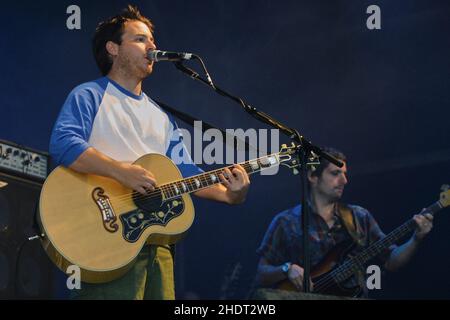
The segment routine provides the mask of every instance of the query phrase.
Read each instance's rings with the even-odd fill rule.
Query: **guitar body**
[[[165,200],[164,193],[158,192],[154,195],[146,197],[124,187],[113,179],[95,175],[81,174],[64,167],[58,167],[48,177],[42,189],[40,198],[39,215],[41,230],[45,236],[42,241],[44,248],[52,261],[65,273],[69,265],[77,265],[81,270],[81,281],[93,283],[100,283],[113,280],[123,275],[131,268],[138,254],[145,244],[170,244],[180,240],[192,224],[194,219],[194,206],[188,193]],[[138,159],[135,163],[152,172],[160,185],[168,183],[182,178],[180,171],[170,159],[160,154],[148,154]]]
[[[327,280],[323,279],[328,277],[330,273],[334,272],[345,260],[349,258],[349,254],[355,247],[354,241],[345,241],[339,244],[330,251],[322,260],[322,261],[311,269],[311,276],[314,287],[312,291],[314,293],[329,295],[339,296],[356,297],[360,294],[361,290],[360,286],[352,287],[346,287],[336,281],[331,279]],[[294,285],[288,280],[283,280],[277,287],[278,289],[292,291],[298,291]],[[327,284],[322,285],[323,281]],[[320,284],[317,287],[316,284]]]

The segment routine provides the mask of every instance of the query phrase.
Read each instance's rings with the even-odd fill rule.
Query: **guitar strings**
[[[207,175],[216,174],[224,174],[224,170],[227,168],[232,168],[236,164],[225,167],[216,170],[190,177],[156,187],[156,190],[144,195],[135,191],[116,196],[112,196],[108,199],[113,202],[115,209],[120,211],[128,208],[131,202],[135,205],[134,201],[147,200],[152,200],[160,198],[163,194],[164,198],[164,201],[180,197],[184,194],[193,192],[195,191],[188,188],[188,192],[178,193],[174,192],[172,185],[175,185],[188,182],[193,183],[192,181],[196,178],[200,180],[200,187],[196,184],[197,188],[194,190],[196,191],[207,188],[215,184],[221,183],[220,179],[219,179],[211,184],[208,183]],[[262,164],[261,159],[267,159],[274,156],[277,160],[276,166],[281,164],[279,156],[282,152],[278,152],[268,155],[267,155],[240,163],[246,170],[250,174],[270,168],[274,167],[272,164],[265,168]],[[258,164],[258,169],[253,169],[251,162]]]
[[[204,182],[208,182],[206,175],[214,173],[223,173],[225,168],[231,168],[235,165],[231,165],[227,167],[190,177],[180,180],[169,183],[156,187],[156,188],[161,190],[167,194],[171,195],[169,198],[168,199],[180,196],[183,194],[176,194],[172,195],[170,194],[174,193],[171,189],[173,184],[184,182],[189,180],[193,180],[196,178],[200,180],[202,185]],[[112,200],[113,198],[115,202],[127,201],[131,198],[129,197],[134,195],[133,199],[139,200],[150,199],[157,199],[160,195],[159,191],[156,190],[144,195],[140,193],[127,193],[109,198]],[[275,154],[268,155],[251,160],[239,164],[245,166],[250,166],[250,169],[252,169],[252,173],[257,172],[251,168],[250,162],[257,162],[264,158],[268,158],[275,155],[277,155],[280,153],[273,153]],[[260,170],[267,169],[259,165],[258,169]],[[209,185],[196,189],[196,191],[209,186]],[[217,182],[212,184],[218,184],[220,181]]]
[[[387,236],[377,241],[362,251],[360,255],[366,259],[371,256],[371,251],[381,249],[385,246],[393,244],[391,237],[398,234],[402,235],[402,232],[407,232],[411,231],[410,225],[415,220],[411,219],[402,225],[397,228],[393,231]],[[352,257],[330,273],[319,280],[314,286],[314,290],[319,291],[324,290],[338,282],[332,277],[336,274],[351,271],[351,264],[358,259]],[[345,278],[347,279],[352,276],[354,272]]]
[[[414,219],[410,219],[398,227],[386,236],[384,238],[380,239],[365,249],[358,255],[349,259],[340,266],[319,280],[317,282],[314,287],[314,291],[320,291],[325,289],[339,282],[334,279],[333,275],[340,272],[344,272],[351,271],[351,264],[356,261],[358,256],[361,256],[366,262],[372,257],[378,254],[377,252],[386,247],[395,243],[396,239],[403,237],[406,233],[410,232],[415,228],[416,224]],[[430,213],[434,215],[438,210],[429,209]],[[345,280],[353,275],[354,271],[344,279]],[[362,262],[359,264],[363,264]]]
[[[209,185],[207,175],[216,174],[223,174],[225,168],[231,168],[235,165],[230,165],[230,166],[194,176],[159,186],[153,191],[145,195],[136,192],[128,193],[121,195],[108,198],[114,202],[114,207],[118,210],[120,210],[128,207],[129,200],[153,200],[161,197],[160,189],[164,193],[170,195],[164,199],[166,201],[171,199],[180,197],[186,193],[194,192],[194,190],[188,190],[190,191],[177,194],[174,190],[173,192],[171,185],[192,180],[196,178],[200,180],[200,187],[195,188],[195,191],[207,188],[215,184],[221,183],[220,179]],[[279,153],[276,153],[261,157],[241,163],[240,163],[246,170],[250,174],[270,168],[274,166],[264,167],[259,164],[256,170],[251,166],[251,162],[257,162],[261,159],[270,157],[274,155],[279,155]],[[206,185],[202,184],[206,183]]]
[[[118,210],[122,209],[127,207],[127,203],[131,200],[144,200],[146,199],[151,200],[156,199],[161,197],[161,191],[165,193],[164,196],[169,195],[169,197],[164,197],[166,201],[171,199],[176,198],[181,196],[187,192],[176,194],[176,192],[171,189],[170,185],[173,184],[178,183],[192,179],[197,178],[201,181],[200,186],[194,190],[189,190],[189,192],[192,192],[200,190],[222,182],[219,180],[210,184],[204,174],[199,174],[201,175],[191,177],[157,187],[156,190],[149,193],[145,195],[138,193],[129,193],[121,195],[114,197],[109,198],[114,201],[114,206]],[[224,167],[221,169],[215,170],[208,173],[209,174],[223,174]],[[249,164],[243,164],[244,167],[248,167],[251,169]],[[253,173],[257,171],[255,171],[251,172],[248,170],[249,173]]]
[[[221,180],[213,183],[206,186],[201,187],[194,190],[190,190],[186,192],[181,193],[172,195],[175,191],[169,191],[169,187],[165,185],[159,186],[153,191],[145,195],[135,192],[122,195],[115,197],[110,197],[110,199],[113,199],[115,209],[120,211],[120,209],[127,207],[127,203],[131,200],[151,200],[160,198],[163,196],[162,192],[166,193],[165,194],[163,200],[166,201],[176,198],[180,197],[184,194],[200,190],[206,188],[215,184],[221,183]],[[168,193],[168,197],[165,196]],[[124,204],[126,205],[121,205]]]
[[[171,189],[173,184],[175,184],[190,180],[196,178],[200,178],[201,184],[204,182],[208,182],[206,175],[208,174],[220,172],[223,173],[224,168],[230,168],[235,165],[230,165],[230,166],[206,173],[201,174],[196,176],[190,177],[170,183],[157,187],[171,196],[166,200],[173,198],[178,197],[185,193],[177,194],[171,195],[172,191]],[[133,196],[133,199],[137,200],[148,199],[155,199],[161,196],[158,190],[156,190],[145,195],[135,192],[123,194],[118,196],[112,197],[109,199],[114,199],[114,201],[121,202],[127,202],[130,200],[130,196]],[[240,163],[240,165],[245,166],[249,166],[252,171],[247,173],[255,173],[257,170],[253,170],[250,163],[254,162],[258,163],[258,167],[259,171],[269,168],[274,166],[265,167],[261,167],[258,162],[262,159],[266,159],[274,156],[278,156],[282,153],[280,152],[267,155],[251,160]],[[211,186],[208,184],[199,188],[195,191]],[[278,160],[277,165],[281,163],[277,157]],[[212,184],[218,184],[220,181],[217,182]]]
[[[340,272],[344,272],[348,270],[349,270],[348,266],[348,262],[345,262],[343,265],[337,268],[321,279],[317,281],[314,285],[314,290],[312,291],[319,292],[326,289],[337,282],[335,280],[333,277],[335,273],[336,274]],[[348,269],[346,270],[344,271],[344,269]]]
[[[162,185],[156,187],[154,191],[149,192],[144,195],[140,193],[134,191],[130,193],[126,193],[118,196],[110,197],[110,199],[119,204],[123,200],[127,200],[127,201],[131,198],[137,200],[150,200],[158,198],[162,195],[160,191],[164,192],[165,200],[181,196],[183,194],[192,192],[223,182],[220,179],[214,182],[214,181],[209,182],[208,178],[203,174],[187,178]],[[182,183],[188,186],[185,188],[188,190],[178,194],[172,186],[173,185],[181,184]],[[224,173],[224,168],[219,170],[215,170],[207,173],[210,174],[218,175]],[[201,187],[194,183],[195,179],[198,179]],[[194,190],[189,190],[189,185],[194,185],[197,187],[190,187]],[[169,194],[169,197],[165,196]],[[175,186],[178,188],[180,186]],[[186,182],[190,180],[190,182]]]
[[[205,173],[183,179],[162,185],[156,188],[164,189],[168,194],[173,193],[171,190],[171,185],[183,182],[188,180],[192,180],[196,178],[200,178],[200,180],[204,180],[201,182],[207,182],[206,174],[218,173],[223,173],[225,168],[231,168],[235,165],[231,165],[226,167]],[[240,165],[245,166],[251,166],[250,163],[255,161],[257,162],[261,159],[270,157],[280,153],[276,153],[261,157],[255,159],[240,163]],[[121,199],[129,199],[129,196],[134,193],[128,193],[114,197],[114,199],[120,200]],[[148,193],[150,194],[144,195],[140,194],[140,193],[136,195],[136,199],[142,199],[146,198],[151,197],[153,192]],[[253,168],[251,173],[257,172]],[[259,167],[259,169],[265,169],[260,167]],[[157,193],[156,196],[160,196]],[[179,196],[175,195],[171,197]]]

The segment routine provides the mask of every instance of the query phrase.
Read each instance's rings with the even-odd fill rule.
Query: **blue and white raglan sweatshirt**
[[[160,107],[144,93],[138,96],[128,91],[106,76],[94,81],[85,83],[78,86],[70,93],[61,110],[52,132],[50,144],[50,153],[56,165],[70,166],[88,147],[93,147],[108,156],[118,161],[133,162],[143,155],[150,153],[158,153],[170,157],[173,147],[183,142],[177,125],[172,116],[162,111]],[[183,143],[182,153],[183,159],[182,163],[177,165],[184,177],[195,175],[203,172],[193,162],[186,148]]]

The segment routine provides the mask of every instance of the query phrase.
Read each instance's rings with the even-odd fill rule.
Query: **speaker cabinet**
[[[33,181],[4,174],[0,172],[0,299],[44,299],[51,298],[53,294],[53,281],[54,267],[42,247],[39,240],[28,240],[28,238],[38,234],[35,216],[42,184]]]

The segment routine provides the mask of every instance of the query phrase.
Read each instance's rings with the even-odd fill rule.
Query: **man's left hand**
[[[240,165],[234,165],[232,169],[224,168],[224,174],[219,175],[222,185],[224,185],[226,189],[226,193],[228,200],[228,204],[238,204],[244,202],[250,185],[250,180],[248,175],[244,168]]]
[[[433,226],[433,215],[429,214],[421,215],[423,214],[417,214],[419,215],[414,215],[413,219],[414,219],[417,225],[417,227],[415,233],[415,239],[419,240],[420,241],[430,232]]]

